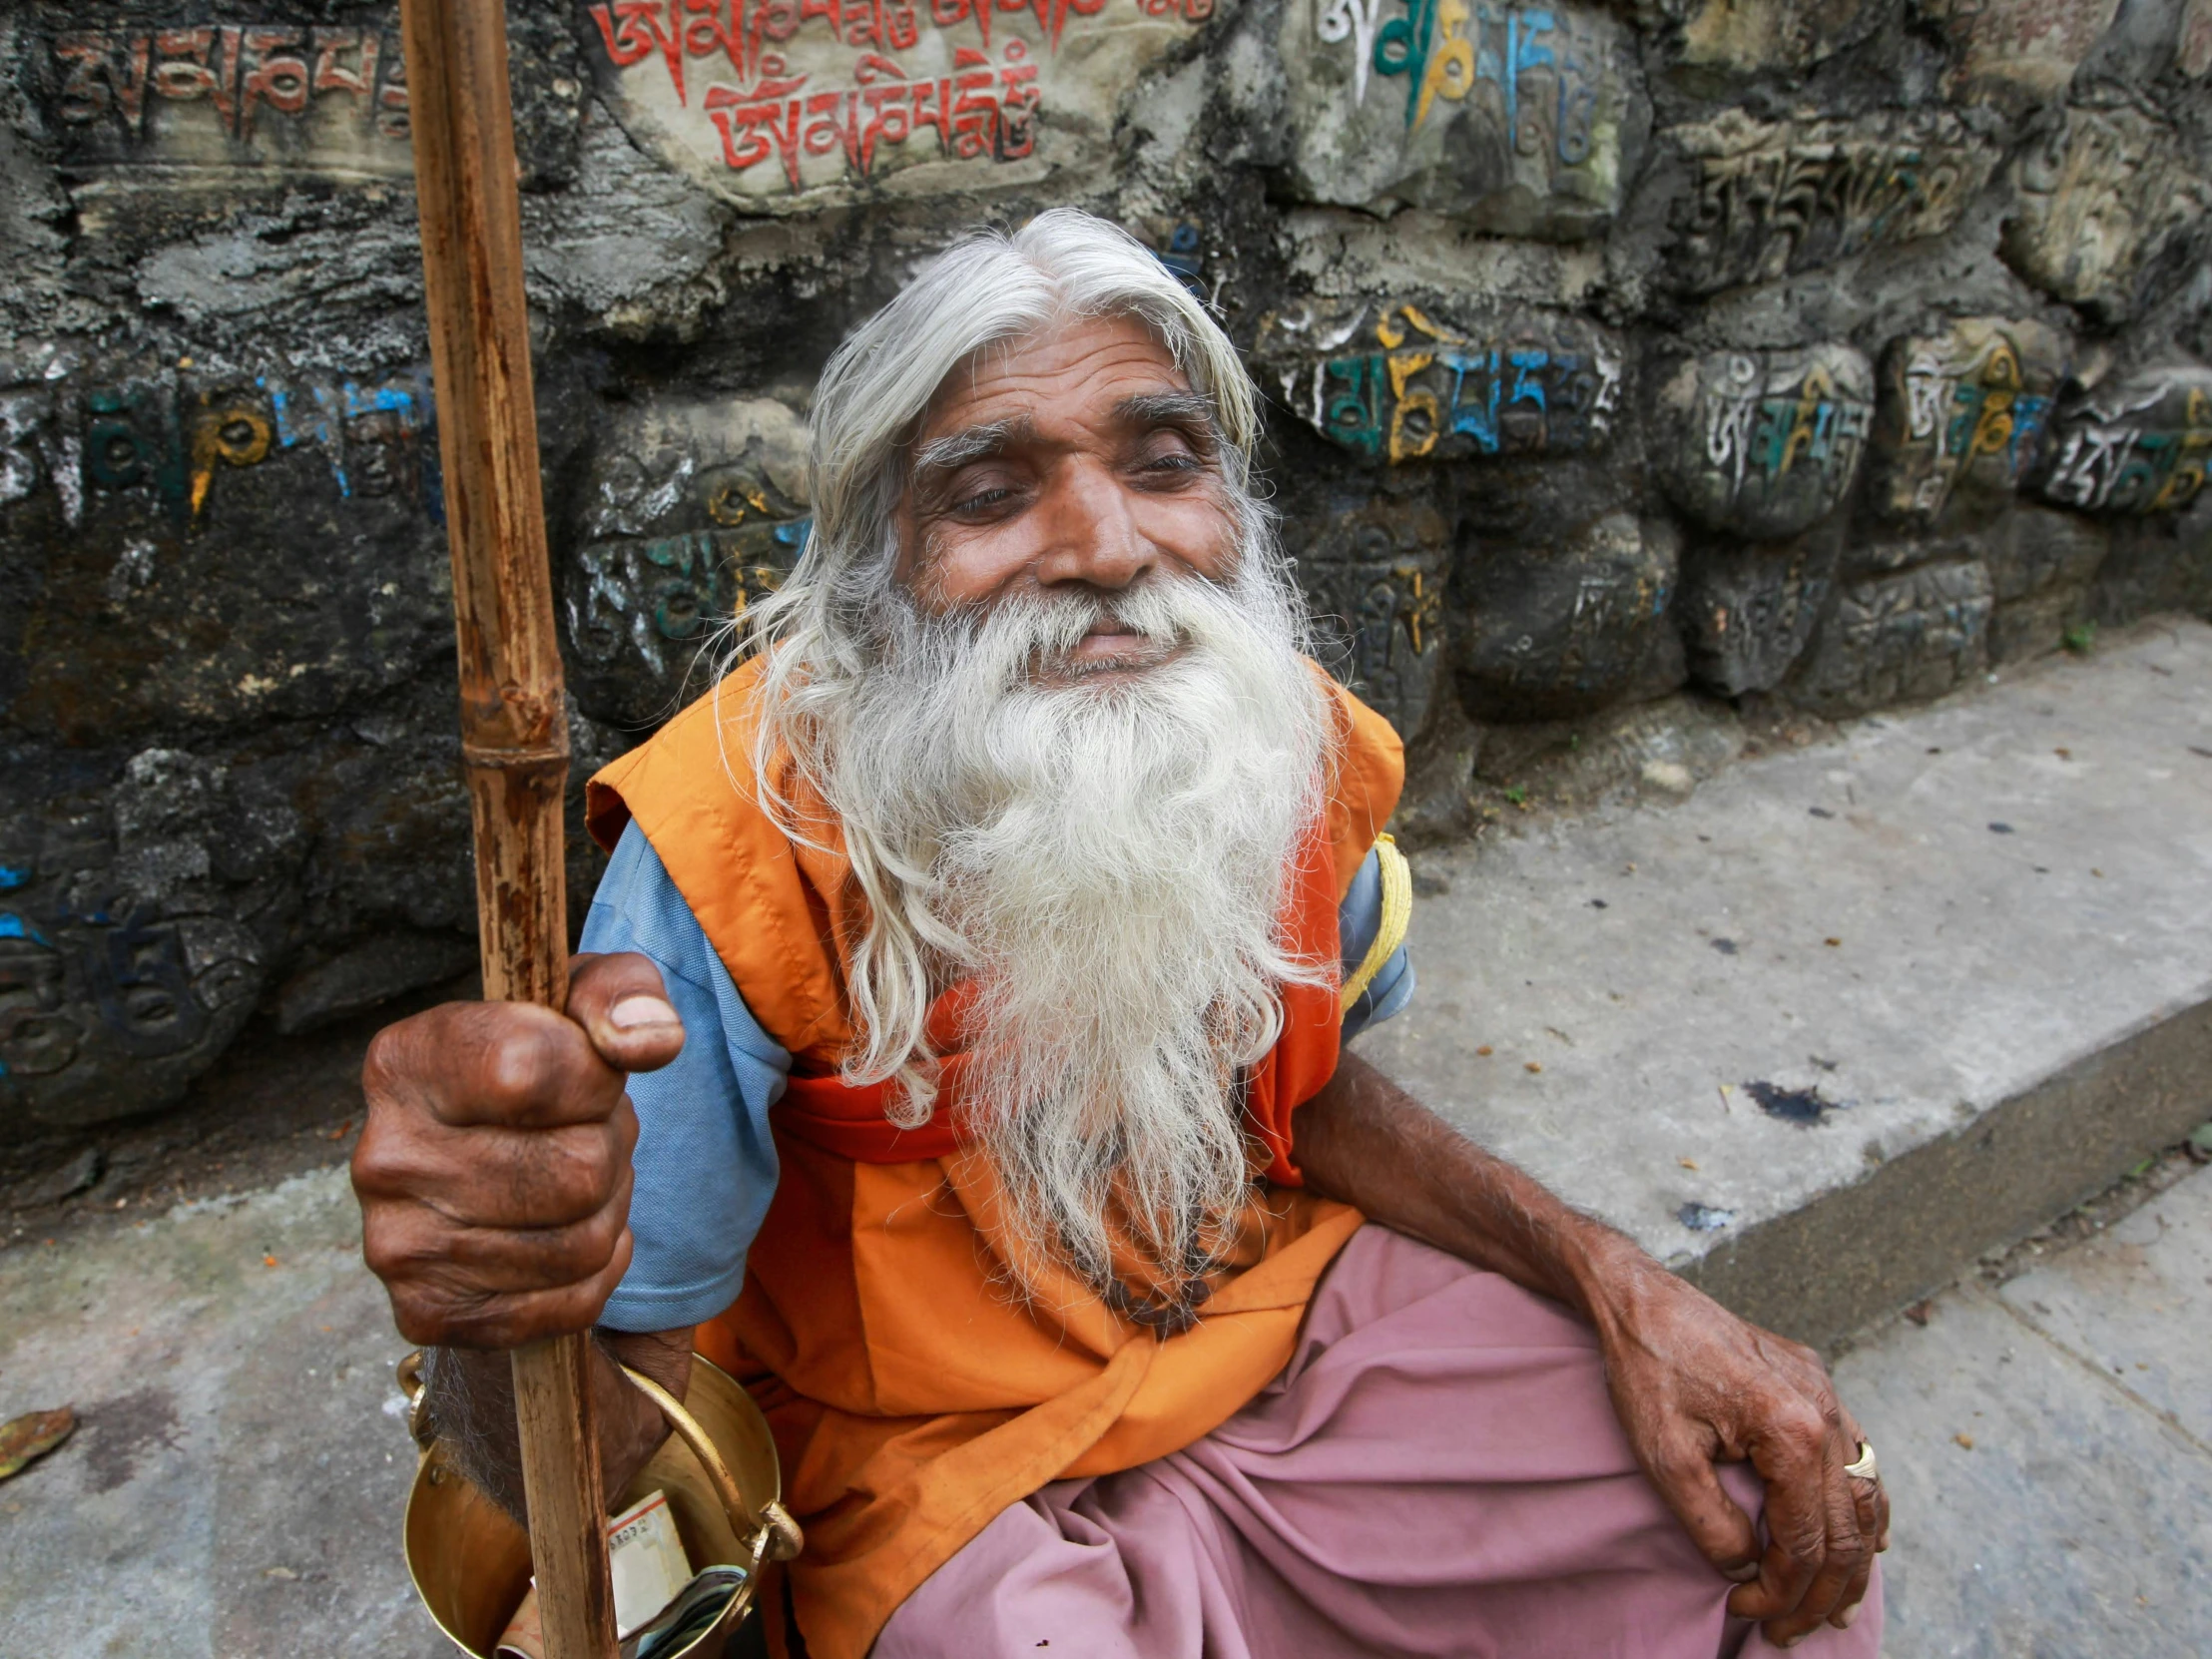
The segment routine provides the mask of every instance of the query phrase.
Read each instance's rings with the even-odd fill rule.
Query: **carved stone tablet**
[[[1951,229],[1996,165],[1996,150],[1948,111],[1886,112],[1860,117],[1763,121],[1733,109],[1710,121],[1669,129],[1666,135],[1693,169],[1693,189],[1676,210],[1675,277],[1686,290],[1703,293],[1828,266],[1871,249],[1936,236]]]
[[[2135,280],[2145,262],[2176,233],[2212,208],[2212,185],[2188,165],[2170,128],[2132,108],[2067,108],[2062,119],[2024,149],[2011,170],[2019,208],[2007,222],[1999,252],[2014,271],[2049,294],[2117,319],[2133,311]]]
[[[1873,413],[1873,375],[1865,355],[1845,344],[1822,344],[1788,351],[1725,351],[1685,360],[1662,385],[1655,399],[1659,429],[1652,435],[1669,491],[1683,510],[1710,527],[1759,540],[1787,539],[1834,512],[1858,474]]]
[[[1212,16],[1213,0],[609,0],[585,7],[593,37],[588,52],[602,97],[638,145],[723,198],[758,212],[803,212],[855,201],[932,195],[1093,175],[1110,161],[1114,114],[1147,70]]]
[[[1453,573],[1451,609],[1464,617],[1456,623],[1453,653],[1469,712],[1480,720],[1520,721],[1573,718],[1625,697],[1651,697],[1675,688],[1685,678],[1681,643],[1668,612],[1679,573],[1679,534],[1669,522],[1619,512],[1601,519],[1536,557],[1517,549],[1474,548]]]
[[[1844,528],[1838,521],[1784,544],[1749,544],[1724,541],[1693,548],[1685,553],[1681,613],[1687,637],[1693,679],[1729,697],[1771,690],[1781,682],[1807,646],[1832,590]]]
[[[1649,122],[1629,30],[1602,11],[1564,5],[1524,6],[1481,0],[1287,0],[1279,45],[1290,88],[1293,178],[1299,194],[1309,201],[1381,209],[1409,205],[1449,213],[1484,231],[1555,238],[1601,236],[1616,210]]]
[[[1893,703],[1936,697],[1985,669],[1994,601],[1989,573],[1978,561],[1933,565],[1845,584],[1791,689],[1793,700],[1824,715],[1843,716]]]
[[[1452,552],[1450,523],[1423,491],[1364,494],[1338,490],[1299,490],[1285,502],[1284,537],[1312,616],[1319,658],[1409,740],[1421,730],[1437,695],[1448,696],[1444,593]]]
[[[1262,385],[1322,435],[1365,456],[1398,463],[1421,458],[1543,452],[1565,454],[1601,451],[1610,440],[1621,397],[1626,346],[1613,331],[1570,314],[1528,310],[1485,325],[1460,325],[1431,303],[1385,298],[1336,308],[1309,306],[1269,313],[1261,322],[1254,364]]]
[[[2049,469],[2041,480],[2040,493],[2048,500],[2089,513],[2116,515],[2171,514],[2188,508],[2203,488],[2212,456],[2212,370],[2192,364],[2145,371],[2109,388],[2101,388],[2062,413],[2051,441]]]
[[[768,398],[657,400],[624,411],[603,429],[586,473],[574,552],[562,577],[563,614],[576,663],[573,688],[581,705],[597,718],[635,725],[663,720],[709,684],[711,664],[695,661],[727,640],[726,627],[742,616],[749,602],[775,590],[796,563],[808,531],[804,425],[786,405]]]
[[[1937,332],[1901,336],[1884,349],[1880,376],[1870,503],[1878,513],[1894,521],[1926,527],[1986,514],[2002,506],[2039,464],[2067,351],[2065,339],[2039,323],[1971,316],[1953,321]]]

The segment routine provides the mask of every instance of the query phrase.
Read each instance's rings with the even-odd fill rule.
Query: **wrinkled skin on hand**
[[[409,1341],[438,1347],[496,1349],[590,1329],[626,1271],[633,1251],[628,1221],[637,1120],[625,1093],[625,1075],[664,1067],[680,1052],[685,1036],[656,967],[642,955],[577,956],[565,1015],[522,1003],[450,1003],[426,1010],[379,1032],[363,1065],[366,1122],[352,1158],[351,1178],[364,1215],[363,1256],[387,1289],[398,1329]]]
[[[1468,1141],[1356,1053],[1347,1053],[1329,1085],[1300,1111],[1300,1155],[1308,1186],[1355,1205],[1369,1217],[1579,1310],[1598,1333],[1613,1404],[1638,1460],[1704,1555],[1739,1586],[1728,1596],[1731,1613],[1759,1621],[1769,1640],[1789,1646],[1824,1622],[1848,1628],[1870,1582],[1874,1554],[1888,1545],[1889,1498],[1878,1484],[1842,1472],[1859,1454],[1859,1431],[1813,1352],[1740,1320],[1655,1261],[1624,1236],[1577,1212],[1524,1173]],[[1751,1521],[1720,1486],[1714,1462],[1749,1460],[1766,1482],[1767,1545],[1762,1551]]]
[[[1889,1546],[1890,1500],[1879,1483],[1844,1474],[1860,1454],[1860,1427],[1839,1399],[1824,1366],[1811,1350],[1742,1321],[1653,1263],[1647,1271],[1619,1274],[1609,1286],[1611,1310],[1597,1317],[1611,1397],[1639,1461],[1707,1559],[1740,1585],[1729,1596],[1730,1613],[1758,1621],[1777,1646],[1791,1646],[1824,1622],[1848,1629],[1868,1586],[1875,1555]],[[1714,1461],[1750,1461],[1766,1482],[1764,1551],[1747,1514],[1722,1490]]]

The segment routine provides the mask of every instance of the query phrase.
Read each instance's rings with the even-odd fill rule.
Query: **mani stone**
[[[1672,268],[1677,285],[1692,293],[1708,293],[1837,264],[1870,249],[1935,237],[1950,230],[1996,166],[1995,150],[1949,111],[1883,112],[1854,118],[1803,117],[1769,122],[1732,109],[1711,120],[1668,129],[1665,136],[1691,169],[1691,189],[1674,204]]]
[[[2114,516],[2145,516],[2181,513],[2199,497],[2212,457],[2212,369],[2190,363],[2148,370],[2096,389],[2060,411],[2049,445],[2050,463],[2038,486],[2044,499],[2082,512]]]
[[[2120,0],[1936,0],[1924,13],[1940,27],[1956,56],[1947,84],[1957,90],[1976,90],[1995,85],[2013,88],[2034,98],[2054,100],[2062,96],[2074,73],[2113,22]]]
[[[61,161],[102,219],[165,213],[183,196],[226,202],[256,192],[412,183],[409,98],[398,16],[390,9],[364,23],[308,26],[270,14],[371,9],[285,6],[255,7],[249,23],[195,24],[159,7],[151,18],[127,16],[146,7],[21,7],[24,12],[74,13],[91,27],[64,28],[27,39],[33,71],[24,78]],[[570,178],[584,97],[573,35],[551,7],[523,5],[509,23],[509,62],[518,171],[525,190],[558,186]]]
[[[1925,528],[1956,526],[1983,520],[2001,510],[2039,463],[2068,354],[2064,338],[2041,323],[1984,317],[1957,318],[1937,332],[1901,336],[1886,346],[1882,357],[1868,501],[1874,513],[1895,523]]]
[[[9,776],[25,795],[0,803],[0,1140],[74,1130],[172,1103],[238,1033],[264,987],[271,942],[253,924],[282,921],[273,875],[297,866],[303,836],[287,807],[241,790],[234,770],[184,751],[149,748],[98,789],[78,790],[70,762],[8,756]]]
[[[1873,411],[1873,373],[1865,355],[1847,345],[1824,343],[1793,350],[1717,352],[1683,361],[1657,391],[1657,454],[1668,493],[1685,512],[1707,527],[1754,540],[1782,540],[1800,534],[1831,514],[1848,494],[1861,464]]]
[[[1460,325],[1443,307],[1424,299],[1379,298],[1337,307],[1303,305],[1265,314],[1258,329],[1253,365],[1261,384],[1314,430],[1359,455],[1395,464],[1417,459],[1475,456],[1597,453],[1609,445],[1620,407],[1625,359],[1624,340],[1607,328],[1571,314],[1530,309],[1484,325]]]
[[[768,397],[703,400],[660,399],[626,409],[606,422],[585,471],[572,553],[561,576],[561,595],[574,666],[572,687],[583,710],[598,719],[632,727],[656,725],[707,686],[712,665],[696,661],[722,641],[750,603],[777,589],[798,560],[808,529],[805,424],[786,405]]]
[[[1446,667],[1444,600],[1451,558],[1450,525],[1424,492],[1404,497],[1336,490],[1314,501],[1312,513],[1286,520],[1285,535],[1313,621],[1320,659],[1362,699],[1386,717],[1401,737],[1410,740],[1424,728]]]
[[[1439,212],[1481,233],[1564,241],[1603,236],[1637,167],[1650,122],[1631,31],[1601,10],[1558,4],[1534,8],[1476,0],[1285,0],[1277,46],[1288,84],[1291,188],[1300,200],[1386,214],[1407,206]]]
[[[2170,128],[2133,108],[2069,108],[2023,149],[2012,167],[2016,207],[1999,244],[2000,257],[2020,276],[2054,297],[2078,305],[2107,320],[2124,319],[2135,309],[2137,273],[2173,236],[2212,209],[2212,185],[2190,169]]]
[[[1936,697],[1986,669],[1993,596],[1988,571],[1979,562],[1932,565],[1844,584],[1788,692],[1792,700],[1816,713],[1836,719],[1891,704]]]
[[[0,372],[0,557],[22,625],[0,631],[0,711],[12,725],[84,747],[165,731],[221,729],[273,719],[321,719],[451,660],[452,628],[434,417],[426,367],[355,376],[264,365],[225,373],[144,356],[83,359],[63,353],[34,381]]]
[[[1063,199],[1112,182],[1117,117],[1160,61],[1206,32],[1214,0],[1128,0],[1117,6],[1067,0],[1010,7],[1001,0],[893,0],[871,9],[774,8],[721,22],[713,6],[690,5],[682,23],[661,24],[650,5],[591,6],[584,50],[601,99],[640,150],[710,193],[754,213],[810,215],[824,208],[1039,186]]]
[[[1695,544],[1684,555],[1683,592],[1678,607],[1685,631],[1691,679],[1727,697],[1770,691],[1780,684],[1808,645],[1833,587],[1843,533],[1842,523],[1831,523],[1795,540],[1779,544],[1750,544],[1724,541]]]
[[[1468,714],[1480,721],[1512,722],[1576,718],[1609,703],[1655,697],[1675,688],[1684,678],[1681,643],[1668,614],[1679,570],[1679,533],[1666,521],[1618,512],[1538,553],[1479,545],[1462,554],[1452,576],[1453,653]]]
[[[388,17],[369,27],[209,29],[176,26],[165,17],[160,26],[125,21],[46,34],[31,47],[45,73],[28,77],[62,161],[76,177],[96,183],[95,196],[134,195],[143,201],[186,191],[226,194],[265,183],[276,172],[292,183],[409,179],[412,173],[404,63],[397,20]]]

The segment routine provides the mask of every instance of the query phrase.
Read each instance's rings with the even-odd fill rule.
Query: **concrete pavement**
[[[1902,1319],[1873,1335],[1838,1365],[1838,1382],[1879,1449],[1897,1515],[1888,1571],[1888,1659],[2079,1659],[2091,1655],[2186,1659],[2212,1653],[2212,1169],[2206,1169],[2137,1210],[2105,1234],[2056,1255],[1993,1291],[1977,1278],[1933,1300],[1922,1325]]]
[[[342,1172],[333,1168],[235,1199],[181,1205],[159,1218],[0,1253],[0,1416],[73,1402],[82,1423],[69,1443],[0,1486],[0,1647],[7,1659],[249,1659],[310,1653],[341,1659],[427,1659],[450,1652],[417,1605],[399,1560],[399,1523],[415,1454],[400,1419],[391,1366],[403,1351],[381,1292],[359,1262],[359,1216]]]

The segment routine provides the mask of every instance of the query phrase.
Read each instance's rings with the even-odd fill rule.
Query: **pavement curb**
[[[1420,986],[1405,1013],[1358,1038],[1359,1051],[1480,1143],[1616,1227],[1719,1300],[1768,1327],[1826,1349],[2071,1208],[2212,1114],[2212,626],[2176,619],[1941,701],[1841,726],[1834,741],[1747,758],[1673,806],[1603,810],[1421,857],[1409,946]]]
[[[1803,1207],[1753,1227],[1679,1270],[1683,1277],[1747,1319],[1825,1351],[1876,1321],[1951,1282],[1976,1256],[2016,1241],[2109,1185],[2142,1159],[2181,1140],[2212,1112],[2212,1000],[2162,1018],[1889,1161],[1859,1183],[1830,1190]]]

